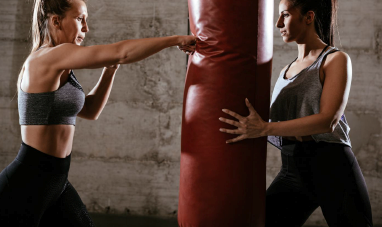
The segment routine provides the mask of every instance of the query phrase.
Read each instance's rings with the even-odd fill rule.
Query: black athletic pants
[[[52,227],[61,226],[87,227],[94,226],[84,205],[76,191],[67,179],[70,165],[70,156],[63,158],[54,157],[41,152],[23,143],[15,160],[0,173],[0,226],[31,226],[35,227],[48,226]]]
[[[282,147],[282,167],[280,172],[267,190],[266,203],[266,227],[301,227],[316,208],[321,207],[322,211],[327,223],[331,227],[373,227],[372,220],[371,208],[366,184],[357,161],[350,147],[344,145],[331,143],[308,141],[310,142],[292,142]]]

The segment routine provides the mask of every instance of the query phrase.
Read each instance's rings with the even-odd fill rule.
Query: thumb
[[[249,110],[251,116],[252,115],[256,113],[256,112],[252,105],[246,97],[245,101],[246,105]]]

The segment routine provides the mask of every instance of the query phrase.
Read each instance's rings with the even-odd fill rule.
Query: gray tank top
[[[318,114],[320,109],[320,100],[322,92],[322,87],[319,76],[320,68],[323,60],[327,55],[338,51],[337,48],[328,46],[323,51],[313,64],[301,71],[300,73],[289,79],[285,79],[285,73],[296,59],[287,67],[287,69],[282,71],[275,85],[272,96],[269,122],[275,122],[291,120],[311,115]],[[350,128],[346,120],[345,115],[343,115],[338,124],[332,133],[327,133],[312,135],[313,139],[317,142],[321,141],[331,143],[338,143],[351,146],[349,135]],[[268,136],[268,142],[269,142],[281,150],[282,142],[282,138],[278,136]]]
[[[76,121],[76,117],[83,107],[85,100],[85,95],[81,86],[74,75],[73,71],[70,71],[68,81],[56,91],[40,93],[27,93],[21,90],[21,88],[18,89],[18,99],[19,121],[20,125],[55,125],[59,124],[68,125],[75,125]]]

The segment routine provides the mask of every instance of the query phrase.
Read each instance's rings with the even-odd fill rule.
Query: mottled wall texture
[[[121,66],[118,72],[110,99],[98,121],[78,120],[74,142],[73,157],[69,179],[77,189],[88,209],[92,212],[175,217],[177,212],[179,180],[181,114],[183,90],[186,68],[186,56],[175,48],[169,48],[141,62]],[[354,152],[363,171],[369,190],[375,224],[382,224],[382,140],[381,136],[382,118],[382,13],[382,0],[340,0],[339,19],[338,24],[340,35],[335,45],[350,55],[353,65],[353,81],[346,113],[351,129],[351,137]],[[181,34],[186,34],[188,29],[187,8],[187,1],[161,0],[88,0],[89,20],[90,31],[85,40],[85,45],[112,43],[120,40]],[[0,0],[0,170],[12,161],[16,155],[21,142],[17,108],[16,85],[17,76],[23,62],[28,54],[30,40],[29,36],[32,1],[22,0]],[[297,56],[296,44],[283,44],[278,29],[274,29],[275,41],[272,85],[274,84],[280,70]],[[267,165],[267,185],[269,185],[280,169],[281,164],[279,151],[269,146]],[[77,77],[87,93],[96,83],[102,70],[75,70]],[[326,225],[319,208],[310,218],[307,223],[313,225]],[[279,1],[275,0],[275,19],[277,18]]]

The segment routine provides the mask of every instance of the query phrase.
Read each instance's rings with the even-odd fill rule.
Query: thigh
[[[41,186],[42,180],[35,171],[27,168],[16,160],[15,160],[1,172],[0,177],[0,223],[5,226],[38,226],[39,219],[44,211],[44,198]]]
[[[295,187],[295,183],[292,188],[290,183],[284,179],[284,174],[280,173],[275,179],[267,190],[266,199],[266,227],[298,227],[303,225],[308,218],[318,206],[318,204],[313,196]]]
[[[92,221],[85,206],[79,196],[77,192],[68,180],[61,195],[57,201],[54,205],[47,209],[42,218],[40,224],[41,227],[55,226],[59,227],[64,226],[87,227],[95,226]]]
[[[4,169],[4,170],[0,172],[0,198],[2,197],[2,193],[3,195],[8,189],[9,185],[8,178],[6,173],[6,169]],[[1,199],[0,202],[1,204]]]
[[[38,226],[41,218],[46,209],[54,203],[60,195],[67,180],[67,175],[70,159],[61,159],[50,156],[24,144],[22,144],[18,154],[12,163],[9,164],[0,174],[0,220],[1,226]]]
[[[324,216],[329,226],[344,227],[368,227],[372,226],[372,218],[370,202],[365,181],[360,168],[356,159],[350,147],[345,146],[335,145],[331,147],[333,148],[327,147],[327,157],[324,155],[326,151],[322,151],[323,156],[318,158],[317,169],[315,173],[315,184],[316,186],[318,199]]]
[[[11,197],[10,199],[11,193],[11,191],[9,187],[9,183],[7,173],[7,168],[5,168],[0,174],[0,223],[5,226],[20,225],[20,224],[17,217],[13,217],[12,213],[15,213],[14,206],[15,201],[12,202]]]

